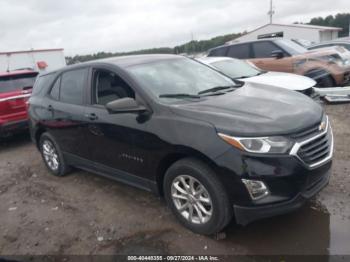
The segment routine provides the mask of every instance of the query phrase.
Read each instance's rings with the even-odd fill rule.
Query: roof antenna
[[[270,24],[272,24],[273,20],[273,16],[275,13],[273,6],[273,0],[270,0],[270,9],[268,13],[267,14],[269,15],[270,19]]]

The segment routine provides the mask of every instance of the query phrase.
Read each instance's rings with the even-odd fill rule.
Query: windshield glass
[[[4,76],[0,77],[0,93],[2,93],[14,91],[21,90],[25,87],[33,87],[34,83],[36,79],[37,73],[32,73],[28,74],[14,75],[8,76]]]
[[[275,41],[286,51],[291,55],[297,55],[302,54],[308,51],[306,48],[290,40],[286,39],[280,39]]]
[[[136,79],[139,83],[153,93],[157,97],[164,94],[187,94],[196,95],[202,91],[217,87],[232,86],[236,84],[230,79],[213,70],[206,66],[187,58],[177,58],[132,66],[127,69]]]
[[[263,72],[259,70],[258,69],[253,67],[246,62],[244,61],[231,59],[229,60],[224,60],[211,63],[211,65],[212,65],[220,71],[231,78],[235,78],[250,77],[255,76]]]

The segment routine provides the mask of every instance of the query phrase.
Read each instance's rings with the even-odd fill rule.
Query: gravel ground
[[[335,153],[332,177],[329,185],[311,201],[298,211],[290,214],[258,221],[246,227],[242,227],[232,224],[226,229],[226,238],[221,240],[194,234],[180,226],[165,205],[164,201],[149,193],[82,171],[77,171],[66,177],[60,178],[49,175],[36,149],[31,143],[27,135],[17,136],[0,144],[0,255],[11,255],[78,254],[82,255],[101,254],[202,254],[218,255],[227,254],[255,255],[304,254],[350,254],[350,129],[350,104],[326,106],[326,110],[330,116],[335,136]]]

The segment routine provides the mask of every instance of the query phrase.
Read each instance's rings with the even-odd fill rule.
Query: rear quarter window
[[[49,74],[47,75],[40,76],[40,74],[37,79],[33,88],[32,95],[33,96],[39,95],[44,88],[50,86],[53,79],[54,75],[55,74]]]
[[[20,74],[16,75],[4,76],[0,77],[0,93],[3,93],[26,89],[33,87],[34,84],[37,76],[37,73],[31,73],[27,74]]]

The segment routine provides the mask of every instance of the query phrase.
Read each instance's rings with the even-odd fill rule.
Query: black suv
[[[332,131],[327,117],[320,106],[304,95],[279,88],[251,84],[239,85],[209,67],[182,56],[168,55],[143,55],[114,58],[71,66],[54,72],[41,75],[36,82],[29,104],[31,135],[39,150],[48,169],[56,176],[63,176],[74,166],[163,195],[173,212],[182,223],[193,231],[204,234],[212,234],[224,228],[234,215],[236,222],[244,225],[254,220],[291,211],[301,206],[304,201],[314,195],[328,183],[333,149]]]

